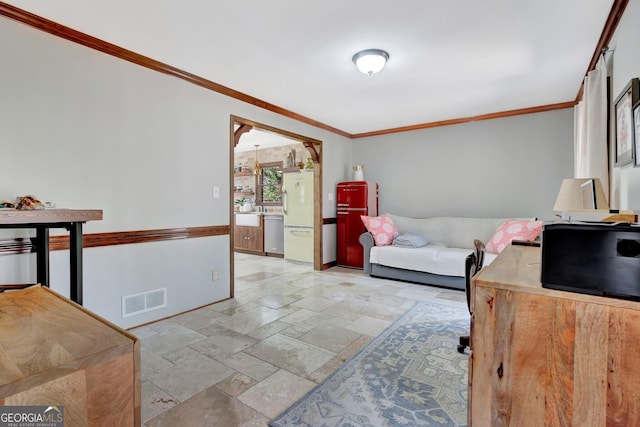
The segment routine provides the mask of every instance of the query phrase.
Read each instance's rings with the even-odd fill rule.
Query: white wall
[[[613,67],[612,90],[612,102],[632,78],[640,76],[640,58],[639,51],[640,29],[640,1],[630,1],[627,6],[609,46],[613,51],[612,59]],[[619,168],[612,168],[612,182],[614,190],[612,197],[612,206],[630,210],[640,211],[640,168],[635,168],[632,164]]]
[[[415,217],[445,216],[513,217],[534,216],[544,219],[554,218],[552,208],[563,178],[571,177],[573,173],[573,109],[554,111],[497,119],[354,140],[353,145],[353,163],[365,165],[365,179],[378,182],[380,189],[380,211]]]
[[[0,43],[1,72],[0,89],[0,199],[32,194],[44,201],[51,201],[62,207],[104,209],[104,221],[86,223],[85,233],[217,225],[230,225],[229,164],[229,121],[232,114],[323,141],[324,165],[324,217],[335,217],[335,202],[327,202],[327,195],[344,176],[350,164],[350,144],[345,138],[278,115],[50,35],[7,19],[0,17],[0,40],[12,42]],[[229,235],[188,240],[85,249],[84,292],[85,306],[126,328],[228,297],[229,293]],[[120,314],[120,297],[168,286],[169,307],[144,315],[121,319]],[[34,255],[0,256],[0,283],[35,281]],[[52,288],[68,295],[68,251],[52,253]],[[221,187],[220,199],[212,199],[213,185]],[[219,269],[219,281],[211,282],[212,268]],[[4,230],[0,236],[15,235]]]

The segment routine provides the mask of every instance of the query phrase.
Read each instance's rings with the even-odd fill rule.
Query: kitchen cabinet
[[[263,253],[264,249],[263,226],[262,218],[258,227],[250,226],[243,226],[234,224],[234,249],[243,252]]]

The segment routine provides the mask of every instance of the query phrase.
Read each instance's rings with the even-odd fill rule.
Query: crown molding
[[[576,101],[565,102],[541,106],[524,108],[474,116],[420,124],[362,133],[352,135],[353,139],[361,138],[419,130],[465,123],[522,115],[569,108],[575,107]]]

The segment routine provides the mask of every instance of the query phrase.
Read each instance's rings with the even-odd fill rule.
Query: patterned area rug
[[[270,423],[270,427],[299,426],[319,427],[358,426],[390,427],[395,426],[466,426],[467,410],[467,384],[468,356],[457,353],[456,347],[460,335],[468,334],[469,316],[466,306],[455,307],[434,303],[420,302],[411,309],[323,382]]]

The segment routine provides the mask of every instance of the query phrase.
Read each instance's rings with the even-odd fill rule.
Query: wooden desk
[[[491,264],[474,277],[472,288],[472,310],[471,351],[469,367],[469,425],[485,426],[636,426],[640,419],[640,303],[542,288],[540,282],[540,248],[510,246]]]
[[[34,228],[36,232],[35,242],[37,257],[37,282],[45,286],[49,286],[49,228],[66,228],[70,233],[70,299],[77,303],[82,304],[83,291],[82,268],[82,224],[87,221],[94,220],[102,220],[103,212],[98,210],[55,209],[29,210],[0,209],[0,229]]]
[[[64,406],[65,426],[118,426],[127,427],[141,425],[140,345],[138,338],[52,291],[39,285],[22,290],[0,293],[0,401],[0,405],[31,405]]]

